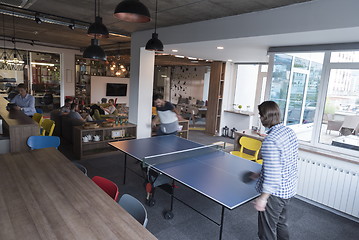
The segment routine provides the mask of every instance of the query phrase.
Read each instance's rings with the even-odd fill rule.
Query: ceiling
[[[86,34],[85,26],[87,26],[94,21],[94,0],[0,0],[0,9],[9,12],[15,11],[28,16],[28,18],[14,17],[10,15],[0,16],[0,28],[4,21],[5,31],[4,35],[0,29],[1,34],[11,38],[13,35],[13,20],[15,20],[16,38],[21,39],[33,40],[35,43],[40,42],[69,46],[75,48],[84,48],[90,44],[90,39]],[[212,19],[275,8],[298,3],[310,1],[311,0],[162,0],[158,0],[158,14],[157,27],[164,27]],[[132,32],[151,29],[154,29],[154,20],[147,23],[129,23],[121,21],[113,17],[113,13],[116,6],[121,0],[101,0],[100,16],[103,18],[103,22],[112,33],[122,34],[124,35],[112,35],[107,39],[101,39],[101,44],[106,51],[113,50],[121,51],[121,54],[129,54],[131,35]],[[47,23],[37,24],[33,19],[36,12],[44,13],[58,16],[53,18],[70,24],[73,19],[75,22],[76,30],[72,30],[65,25],[60,25]],[[149,9],[152,17],[154,18],[155,12],[155,0],[141,0]],[[3,4],[14,4],[21,7],[13,8]]]

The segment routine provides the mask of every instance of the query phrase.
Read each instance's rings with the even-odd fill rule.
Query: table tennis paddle
[[[249,183],[255,180],[255,178],[253,177],[255,173],[251,171],[247,171],[249,172],[244,173],[242,177],[242,181],[245,183]]]

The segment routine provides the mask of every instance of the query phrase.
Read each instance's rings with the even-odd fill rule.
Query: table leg
[[[171,192],[171,201],[170,210],[166,211],[164,211],[164,215],[163,215],[165,219],[172,219],[174,216],[173,211],[172,213],[173,209],[174,195],[174,187],[175,182],[173,179],[172,183]]]
[[[222,207],[221,220],[220,227],[219,240],[223,239],[222,238],[223,227],[224,217],[224,209],[225,209],[223,205]]]
[[[127,162],[127,155],[125,152],[124,166],[124,168],[123,177],[124,175],[123,180],[123,184],[125,184],[126,180],[126,176]]]

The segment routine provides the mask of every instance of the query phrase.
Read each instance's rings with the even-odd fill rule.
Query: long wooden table
[[[27,239],[35,240],[40,239],[47,240],[54,239],[89,240],[96,239],[100,240],[112,239],[157,239],[139,223],[78,169],[55,148],[49,148],[17,153],[0,154],[0,239],[8,240]]]
[[[0,96],[0,115],[3,121],[3,125],[4,135],[9,136],[10,140],[10,152],[15,152],[24,151],[29,149],[26,143],[29,136],[40,135],[40,129],[38,124],[31,118],[26,115],[21,111],[13,110],[7,112],[6,108],[8,101]]]

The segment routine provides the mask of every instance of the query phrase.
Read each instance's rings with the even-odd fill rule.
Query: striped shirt
[[[269,129],[267,136],[263,142],[261,150],[263,159],[263,163],[259,179],[256,188],[259,193],[267,193],[285,199],[293,197],[296,193],[296,189],[298,176],[297,162],[298,158],[298,143],[297,138],[293,130],[280,124],[277,124]]]

